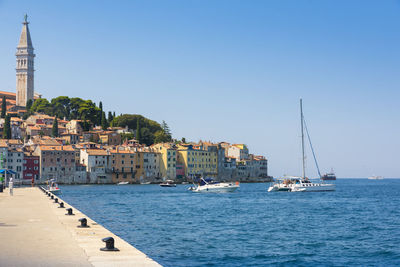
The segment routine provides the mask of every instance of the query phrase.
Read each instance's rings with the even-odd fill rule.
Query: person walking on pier
[[[11,196],[13,196],[13,178],[10,178],[9,185],[9,191]]]

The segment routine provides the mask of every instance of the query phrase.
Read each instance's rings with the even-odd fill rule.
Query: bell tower
[[[33,100],[34,94],[34,58],[35,56],[30,35],[27,18],[27,15],[25,15],[21,34],[16,54],[16,106],[25,107],[28,100],[31,99]]]

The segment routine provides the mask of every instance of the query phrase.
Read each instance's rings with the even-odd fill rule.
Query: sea
[[[61,186],[63,199],[164,266],[326,266],[400,266],[400,179],[369,180],[365,179],[337,179],[335,192],[292,193],[288,192],[267,192],[268,183],[242,184],[235,193],[195,193],[187,190],[190,185],[179,185],[175,188],[166,188],[155,185],[81,185]]]

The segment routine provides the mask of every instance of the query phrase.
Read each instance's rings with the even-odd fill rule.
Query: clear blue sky
[[[265,155],[269,160],[270,174],[277,176],[285,174],[298,175],[301,170],[300,144],[299,97],[303,97],[305,114],[321,167],[326,172],[333,166],[339,177],[366,177],[374,174],[400,178],[400,1],[332,0],[321,1],[315,0],[236,1],[232,0],[190,1],[0,1],[0,90],[15,91],[15,50],[20,33],[24,14],[28,13],[32,38],[36,54],[35,90],[48,99],[61,95],[76,96],[103,102],[105,109],[123,113],[140,114],[160,122],[165,119],[172,129],[174,139],[184,137],[192,141],[204,140],[246,143],[253,153]],[[309,152],[308,169],[312,177],[317,175]]]

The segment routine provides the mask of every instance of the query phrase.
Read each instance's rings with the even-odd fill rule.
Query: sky
[[[400,1],[336,0],[267,0],[257,1],[218,0],[77,1],[0,1],[0,91],[15,91],[15,52],[22,26],[23,16],[27,13],[32,40],[35,51],[35,91],[48,99],[63,95],[103,102],[104,109],[122,113],[140,114],[159,122],[165,120],[171,128],[174,138],[192,141],[206,140],[215,142],[246,143],[252,153],[265,156],[269,162],[269,175],[301,175],[301,151],[299,99],[303,99],[304,113],[322,173],[334,169],[338,177],[367,177],[380,174],[385,177],[400,177]],[[311,177],[317,176],[311,153],[307,147],[307,174]]]

